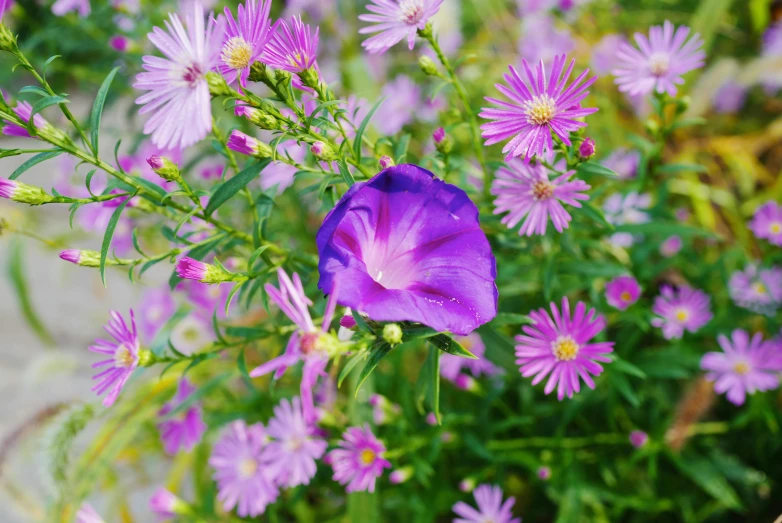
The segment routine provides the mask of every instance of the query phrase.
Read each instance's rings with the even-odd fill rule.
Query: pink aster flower
[[[674,235],[667,238],[661,244],[659,250],[664,257],[669,258],[675,256],[681,249],[683,245],[683,242],[680,236]]]
[[[760,313],[772,316],[782,303],[782,268],[774,267],[767,269],[759,269],[754,265],[750,265],[743,271],[737,271],[732,274],[729,283],[730,298],[739,306]]]
[[[638,430],[633,430],[629,435],[629,440],[632,446],[636,448],[640,448],[646,445],[648,441],[648,436],[645,432]]]
[[[76,523],[106,523],[93,507],[89,503],[83,502],[76,514]]]
[[[521,523],[521,518],[514,518],[511,510],[515,502],[515,498],[509,497],[503,503],[503,492],[499,486],[492,486],[487,484],[483,484],[474,489],[474,496],[477,506],[477,510],[473,507],[463,502],[458,502],[453,506],[453,510],[459,517],[453,520],[454,523],[483,523],[487,522],[496,523]]]
[[[416,34],[419,29],[424,29],[429,19],[437,13],[444,0],[373,0],[366,8],[372,13],[359,15],[359,20],[374,24],[358,30],[360,34],[369,34],[378,33],[365,40],[361,45],[371,54],[383,53],[407,37],[409,50],[414,48]]]
[[[218,486],[218,500],[222,502],[224,510],[229,511],[235,508],[239,517],[255,517],[264,513],[267,505],[275,501],[279,493],[268,468],[264,466],[262,455],[267,439],[263,424],[257,423],[249,426],[242,420],[236,420],[229,425],[215,445],[208,462],[215,471],[213,476]]]
[[[382,457],[386,450],[383,443],[374,436],[368,424],[362,427],[350,427],[343,434],[338,449],[333,450],[327,455],[334,471],[333,479],[346,487],[347,493],[361,491],[374,492],[376,480],[383,474],[383,470],[391,467],[391,463]]]
[[[454,339],[478,359],[470,359],[445,353],[441,355],[440,366],[440,373],[442,377],[454,382],[462,375],[462,371],[466,370],[476,377],[483,375],[490,376],[494,376],[502,373],[502,369],[493,364],[492,362],[485,358],[485,353],[486,347],[480,335],[475,331],[466,336],[459,336]]]
[[[529,313],[534,324],[522,326],[526,335],[516,335],[516,362],[520,367],[521,374],[525,377],[535,376],[531,385],[536,385],[550,374],[544,391],[547,395],[557,388],[557,396],[560,401],[566,395],[570,398],[580,390],[580,378],[593,390],[595,385],[591,375],[598,376],[604,369],[598,362],[608,363],[612,360],[605,355],[613,351],[614,342],[589,342],[604,329],[606,323],[603,315],[596,315],[595,309],[590,309],[588,313],[584,303],[579,301],[572,317],[567,297],[562,297],[561,312],[554,303],[550,304],[552,316],[543,308]]]
[[[188,380],[183,378],[179,383],[175,397],[161,408],[158,414],[160,420],[158,427],[165,451],[170,455],[174,455],[180,450],[191,451],[200,440],[207,427],[203,420],[202,412],[200,404],[196,403],[173,417],[168,417],[170,413],[189,398],[196,389]]]
[[[29,139],[30,135],[26,127],[23,127],[11,122],[8,122],[3,126],[2,133],[9,136],[25,137]],[[32,113],[32,107],[27,101],[20,101],[13,109],[18,117],[25,122],[28,122]],[[33,118],[33,124],[36,129],[40,129],[51,125],[39,114],[36,114]]]
[[[569,227],[572,217],[564,208],[563,203],[580,208],[580,201],[588,200],[589,196],[585,192],[591,187],[583,181],[578,179],[568,180],[576,171],[568,171],[551,180],[547,168],[539,164],[530,165],[514,159],[498,170],[490,192],[496,196],[494,214],[509,213],[501,219],[508,228],[513,228],[524,218],[518,235],[546,234],[549,217],[558,233]]]
[[[183,149],[201,140],[212,130],[212,120],[209,88],[205,75],[217,66],[220,56],[220,46],[224,27],[211,16],[206,22],[202,5],[196,1],[192,15],[188,18],[186,30],[177,14],[171,14],[165,23],[167,32],[157,27],[147,35],[149,39],[166,57],[143,56],[143,67],[145,71],[136,76],[135,88],[149,92],[137,98],[136,103],[145,106],[140,109],[139,114],[153,113],[144,125],[144,134],[151,134],[152,140],[158,147]]]
[[[110,407],[115,402],[122,389],[139,363],[140,346],[135,323],[134,314],[131,309],[129,326],[118,312],[111,311],[111,318],[104,328],[114,339],[114,341],[99,339],[88,349],[93,352],[107,355],[110,359],[103,360],[92,365],[93,368],[107,367],[92,378],[99,381],[92,389],[98,396],[111,389],[103,401],[103,406]]]
[[[273,33],[268,19],[272,0],[260,0],[260,8],[257,0],[247,0],[246,4],[239,4],[237,12],[237,19],[234,19],[232,12],[228,7],[224,8],[227,23],[218,70],[230,85],[238,79],[241,86],[245,88],[250,71],[250,67],[253,62],[258,61]]]
[[[196,260],[187,256],[183,256],[177,264],[176,269],[177,274],[180,278],[185,279],[198,281],[200,282],[205,279],[207,275],[208,265],[198,260]]]
[[[675,27],[670,21],[665,21],[663,26],[650,27],[648,39],[644,34],[636,33],[635,38],[638,49],[625,42],[620,43],[617,58],[618,63],[612,73],[616,78],[615,82],[620,91],[633,95],[648,95],[654,91],[675,96],[677,92],[676,86],[684,83],[682,75],[704,65],[705,53],[701,49],[703,42],[697,33],[687,41],[690,30],[688,26],[681,26],[674,31]]]
[[[321,458],[325,452],[327,447],[326,441],[317,436],[315,427],[305,420],[299,397],[294,397],[290,402],[284,398],[274,409],[274,417],[268,422],[267,433],[273,439],[267,443],[262,455],[264,460],[277,484],[281,486],[291,487],[309,484],[317,471],[316,460]]]
[[[722,334],[716,339],[724,352],[711,352],[704,355],[701,361],[701,368],[707,371],[706,379],[715,382],[715,391],[720,394],[726,393],[727,399],[736,405],[742,405],[747,394],[774,389],[779,386],[779,369],[776,363],[781,348],[772,342],[764,341],[761,333],[755,333],[750,340],[750,333],[736,328],[729,339]]]
[[[641,294],[641,289],[636,279],[631,276],[619,276],[606,284],[606,298],[609,305],[623,311],[636,302]]]
[[[661,295],[656,297],[652,311],[657,317],[651,320],[652,325],[662,329],[663,336],[667,339],[681,338],[685,330],[694,333],[709,322],[713,316],[710,310],[710,297],[705,293],[697,289],[693,289],[687,286],[682,286],[676,290],[668,285],[662,285],[661,290]]]
[[[581,103],[588,94],[587,88],[598,78],[593,77],[585,81],[589,69],[581,73],[571,85],[566,85],[575,65],[573,59],[565,71],[566,55],[554,57],[551,73],[547,78],[543,61],[539,62],[534,73],[525,59],[521,61],[527,77],[526,83],[512,65],[509,72],[503,76],[508,85],[495,84],[496,88],[512,101],[506,102],[490,97],[485,98],[499,108],[484,108],[480,114],[483,118],[494,121],[484,124],[482,130],[487,146],[511,139],[503,149],[507,161],[521,155],[527,164],[533,155],[543,156],[553,149],[552,133],[567,145],[572,145],[568,134],[588,124],[575,119],[597,112],[597,108],[582,108]]]
[[[119,52],[125,52],[130,48],[131,42],[126,36],[122,35],[115,35],[109,38],[109,45],[115,50]]]
[[[772,244],[778,246],[782,246],[782,206],[772,201],[768,201],[757,209],[749,226],[757,238],[767,240]]]
[[[51,8],[52,13],[58,16],[62,16],[72,11],[77,11],[80,17],[87,17],[91,11],[90,0],[56,0]]]
[[[336,308],[337,289],[332,289],[326,307],[321,328],[317,329],[314,324],[308,308],[312,303],[305,294],[298,274],[294,273],[292,281],[283,269],[278,268],[279,289],[267,283],[264,287],[270,298],[298,328],[291,336],[283,354],[261,365],[250,372],[250,377],[259,377],[274,371],[274,379],[280,378],[289,367],[300,361],[304,361],[300,390],[305,421],[312,423],[316,417],[313,395],[313,388],[324,372],[329,359],[326,347],[327,342],[325,338]]]
[[[265,49],[264,57],[265,61],[270,67],[294,73],[302,72],[316,66],[316,59],[319,36],[319,30],[317,26],[313,35],[309,25],[304,25],[300,17],[291,17],[290,26],[284,21],[280,21],[277,29],[273,34]]]

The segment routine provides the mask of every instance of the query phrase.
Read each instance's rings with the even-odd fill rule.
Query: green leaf
[[[338,377],[337,386],[340,387],[342,383],[356,366],[365,359],[366,354],[366,350],[361,350],[351,357],[345,364],[343,368]]]
[[[384,356],[385,357],[392,348],[392,346],[386,342],[382,342],[370,350],[370,354],[366,364],[362,370],[359,377],[355,392],[356,396],[362,385],[367,378],[377,366]]]
[[[428,341],[438,349],[449,354],[470,359],[478,359],[478,358],[449,336],[445,334],[438,334],[438,335],[428,338]]]
[[[94,102],[90,118],[90,129],[93,150],[97,156],[99,141],[99,134],[101,119],[107,95],[114,77],[120,68],[116,66],[106,77],[99,89]]]
[[[205,211],[206,216],[210,216],[214,212],[227,201],[245,187],[248,183],[257,178],[260,172],[272,161],[268,158],[252,164],[234,176],[218,186],[210,199]]]
[[[362,316],[355,309],[351,309],[351,314],[357,324],[358,328],[362,331],[369,332],[374,332],[368,325]]]
[[[705,118],[699,117],[693,117],[689,118],[684,118],[677,121],[669,127],[671,131],[676,130],[682,128],[693,126],[703,125],[707,122]]]
[[[366,116],[360,125],[355,135],[353,144],[354,146],[354,154],[357,162],[361,162],[362,142],[364,133],[368,125],[370,120],[380,105],[384,100],[384,98],[380,98],[375,104]]]
[[[43,343],[49,346],[56,345],[55,340],[41,321],[36,312],[31,301],[24,271],[26,265],[23,259],[23,255],[22,242],[16,237],[12,237],[8,251],[8,274],[23,316],[27,324]]]
[[[113,213],[109,221],[107,228],[105,232],[101,249],[100,264],[100,272],[102,283],[106,286],[105,277],[105,266],[108,252],[115,229],[122,213],[133,197],[130,197],[125,200]]]
[[[607,221],[603,212],[603,211],[590,202],[585,202],[581,205],[583,206],[582,210],[584,214],[588,216],[596,222],[600,223],[603,226],[610,230],[614,230],[614,225]]]
[[[647,377],[646,373],[642,370],[636,366],[614,355],[613,360],[611,367],[612,368],[620,372],[637,377],[641,379],[646,379]]]
[[[654,221],[654,222],[618,225],[615,230],[618,232],[628,232],[634,234],[657,234],[665,237],[675,235],[686,237],[696,236],[717,238],[718,236],[707,230],[694,227],[674,222],[668,222]]]
[[[596,277],[613,277],[622,275],[627,273],[627,269],[623,266],[616,264],[605,262],[574,261],[560,264],[559,268],[562,273],[578,274]]]
[[[681,172],[688,172],[705,173],[709,171],[704,165],[698,164],[675,163],[660,166],[655,169],[655,172],[659,174],[673,174]]]
[[[47,160],[54,158],[64,152],[62,149],[54,149],[50,151],[40,153],[27,160],[14,171],[8,178],[12,180],[17,179],[19,176],[32,167]]]
[[[225,305],[225,314],[228,315],[230,306],[234,297],[239,290],[249,281],[247,280],[241,282],[237,282],[231,290],[227,298]]]
[[[440,360],[441,352],[433,346],[430,349],[430,357],[432,361],[430,379],[431,377],[432,403],[433,410],[438,426],[442,424],[439,408],[440,398]]]
[[[689,478],[702,489],[716,500],[725,506],[732,509],[742,509],[741,501],[736,492],[730,485],[718,468],[709,460],[704,457],[694,454],[687,454],[680,456],[669,454],[667,455],[683,475]]]
[[[42,99],[35,103],[32,108],[27,125],[27,130],[31,135],[35,135],[34,116],[46,108],[53,105],[69,103],[69,100],[61,96],[53,95]]]
[[[609,380],[614,388],[616,388],[619,392],[634,408],[638,408],[642,404],[629,381],[623,374],[613,373],[609,375]]]
[[[576,168],[577,176],[592,175],[612,178],[616,178],[620,175],[614,171],[598,163],[589,161],[581,164]]]
[[[270,247],[270,244],[266,244],[256,249],[249,258],[247,268],[248,266],[248,271],[252,271],[253,266],[262,253]]]
[[[349,171],[347,164],[344,158],[345,157],[341,157],[338,162],[339,171],[348,187],[352,187],[355,183],[355,179]]]
[[[400,164],[405,163],[411,138],[411,135],[406,133],[401,137],[396,145],[394,152],[394,159],[396,164]]]
[[[54,55],[47,59],[42,68],[43,78],[44,76],[45,79],[48,66],[57,59],[61,57],[61,55]]]
[[[526,315],[511,313],[499,313],[491,322],[491,326],[513,325],[524,324],[531,324],[532,320]]]
[[[19,94],[33,94],[37,95],[41,97],[48,97],[49,93],[41,87],[37,86],[26,86],[19,90]]]
[[[258,391],[253,383],[246,366],[245,353],[244,349],[242,349],[237,359],[237,366],[243,381],[248,389],[254,392]]]

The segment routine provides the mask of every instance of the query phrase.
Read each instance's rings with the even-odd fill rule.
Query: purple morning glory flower
[[[710,297],[702,291],[685,286],[675,289],[668,285],[662,285],[661,290],[661,295],[656,297],[652,311],[657,317],[651,320],[652,325],[662,329],[663,336],[667,339],[681,338],[685,330],[694,333],[709,322],[713,316],[710,310]]]
[[[251,64],[259,59],[272,35],[269,19],[271,0],[261,0],[260,9],[257,0],[247,0],[246,4],[239,4],[237,12],[237,19],[234,19],[232,12],[227,6],[224,10],[227,23],[218,71],[222,74],[228,83],[232,85],[238,78],[240,86],[245,87],[249,76]]]
[[[737,271],[732,274],[729,283],[730,296],[737,305],[752,311],[772,316],[782,303],[782,268],[774,267],[767,269],[758,269],[755,265],[750,265],[743,271]]]
[[[159,422],[158,427],[165,451],[170,455],[176,454],[181,449],[189,452],[200,440],[207,427],[203,420],[200,404],[196,403],[172,418],[166,419],[169,413],[185,401],[196,389],[188,380],[183,378],[179,383],[177,391],[174,398],[163,406],[157,416],[163,420]]]
[[[631,276],[619,276],[606,284],[606,298],[609,305],[623,311],[636,302],[641,294],[641,289],[636,279]]]
[[[705,53],[701,49],[703,41],[697,33],[691,39],[687,40],[690,30],[688,26],[681,26],[674,31],[675,27],[671,22],[666,20],[663,26],[654,26],[650,28],[648,38],[640,33],[634,34],[638,49],[627,43],[620,43],[617,56],[618,64],[612,72],[616,78],[615,82],[619,90],[634,95],[638,94],[647,95],[655,91],[659,93],[667,92],[671,96],[676,96],[677,90],[676,85],[683,84],[682,75],[704,65]]]
[[[361,427],[350,427],[344,433],[337,449],[331,451],[327,456],[334,470],[333,479],[341,484],[346,485],[346,493],[362,491],[374,492],[376,481],[383,473],[384,469],[391,468],[391,463],[382,457],[386,450],[384,444],[374,436],[368,424]]]
[[[535,155],[542,157],[553,148],[552,133],[567,145],[572,145],[568,134],[588,125],[578,119],[596,112],[597,108],[582,108],[581,103],[588,94],[587,88],[596,81],[596,77],[585,80],[590,70],[584,70],[569,87],[567,83],[575,65],[574,59],[565,70],[567,56],[561,55],[554,58],[550,74],[547,78],[544,62],[539,62],[534,73],[525,59],[521,61],[527,78],[526,83],[515,68],[510,66],[510,72],[503,76],[508,85],[495,84],[496,88],[512,101],[508,102],[489,97],[485,99],[500,107],[483,109],[479,116],[492,121],[481,126],[487,146],[511,139],[502,152],[507,153],[506,160],[522,155],[526,164]]]
[[[99,381],[92,389],[98,396],[110,389],[109,394],[103,399],[103,406],[110,407],[115,402],[122,389],[139,363],[140,346],[133,311],[131,309],[129,326],[117,311],[111,311],[111,318],[104,328],[114,339],[114,341],[100,339],[96,340],[94,345],[89,347],[90,351],[108,356],[108,359],[93,364],[93,368],[105,368],[92,378]]]
[[[483,523],[487,522],[496,523],[521,523],[521,519],[513,517],[511,510],[515,502],[515,498],[509,497],[503,503],[503,492],[499,486],[491,486],[487,484],[481,484],[474,491],[474,496],[477,506],[477,510],[471,506],[463,502],[458,502],[453,506],[453,510],[459,517],[453,520],[454,523]]]
[[[429,19],[437,13],[444,0],[373,0],[366,8],[373,14],[363,14],[359,16],[359,20],[374,24],[359,30],[359,34],[366,34],[379,33],[363,41],[362,45],[370,54],[383,53],[391,47],[406,38],[411,51],[414,47],[416,34],[419,29],[424,29]]]
[[[735,329],[730,340],[722,334],[716,339],[724,352],[711,352],[704,355],[701,361],[701,368],[707,371],[706,379],[715,382],[715,391],[720,394],[725,393],[728,400],[736,405],[742,405],[747,394],[752,394],[757,391],[773,390],[779,386],[779,369],[777,362],[781,348],[773,342],[763,340],[762,333],[756,333],[750,338],[749,333],[743,330]]]
[[[782,206],[772,201],[768,201],[757,209],[749,226],[756,238],[768,240],[772,244],[778,246],[782,246]]]
[[[319,254],[320,289],[327,294],[333,293],[336,279],[340,278],[339,303],[365,313],[375,321],[412,321],[422,323],[436,330],[466,335],[493,318],[497,312],[496,262],[487,239],[479,225],[477,208],[463,190],[438,179],[430,172],[418,166],[408,164],[388,168],[366,182],[354,184],[326,218],[316,237]]]

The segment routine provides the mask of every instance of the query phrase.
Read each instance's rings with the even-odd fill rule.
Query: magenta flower
[[[581,73],[571,85],[566,85],[574,66],[574,59],[565,71],[566,55],[554,57],[551,73],[547,79],[543,61],[539,62],[534,74],[526,60],[521,60],[527,79],[526,83],[514,67],[509,67],[510,73],[503,76],[508,85],[495,84],[496,88],[512,101],[506,102],[490,97],[485,98],[499,108],[484,108],[480,114],[483,118],[494,121],[484,124],[482,128],[487,147],[510,138],[510,142],[503,148],[507,160],[522,155],[526,164],[534,154],[541,157],[553,149],[552,133],[567,145],[572,145],[568,134],[588,124],[575,119],[597,112],[597,108],[581,108],[581,102],[590,93],[586,90],[598,77],[593,77],[585,81],[589,69]]]
[[[291,27],[284,21],[280,21],[278,28],[273,34],[265,49],[264,57],[265,61],[270,67],[295,73],[303,72],[317,65],[316,59],[319,36],[319,30],[317,26],[313,35],[309,25],[304,25],[300,17],[291,17]]]
[[[641,159],[641,153],[635,150],[629,150],[625,148],[619,148],[614,151],[600,163],[617,173],[619,179],[625,180],[635,178]]]
[[[755,265],[750,265],[743,271],[737,271],[732,274],[729,283],[730,296],[737,305],[752,311],[772,316],[782,304],[782,268],[774,267],[767,269],[758,269]]]
[[[767,240],[772,244],[778,246],[782,246],[782,206],[772,201],[768,201],[757,209],[749,226],[757,238]]]
[[[23,127],[11,122],[6,122],[2,129],[2,133],[9,136],[25,137],[29,139],[30,135],[26,127]],[[18,117],[25,122],[29,122],[30,116],[32,113],[32,107],[27,101],[20,101],[13,109]],[[50,125],[40,114],[36,114],[33,118],[33,124],[36,129],[41,129]]]
[[[515,498],[509,497],[503,503],[503,492],[499,486],[492,486],[487,484],[483,484],[476,487],[473,493],[477,506],[477,510],[471,506],[461,501],[456,503],[452,509],[459,517],[453,520],[454,523],[521,523],[521,518],[514,518],[511,510],[515,502]]]
[[[648,441],[648,436],[645,432],[638,430],[632,430],[629,436],[629,440],[632,446],[636,448],[640,448],[646,445]]]
[[[149,289],[143,294],[141,302],[139,324],[143,339],[150,343],[155,336],[163,326],[173,315],[176,310],[176,304],[173,298],[170,290],[167,288]]]
[[[246,0],[246,3],[238,6],[236,20],[228,7],[223,8],[227,22],[218,70],[230,85],[237,81],[237,77],[242,87],[246,87],[246,83],[249,76],[251,63],[259,60],[268,42],[273,34],[270,26],[269,15],[272,0],[260,0],[260,7],[257,0]]]
[[[122,35],[115,35],[109,38],[109,45],[115,50],[119,52],[123,52],[127,51],[130,46],[130,40],[126,36]]]
[[[675,256],[681,249],[683,245],[683,242],[680,236],[674,235],[665,239],[661,244],[659,250],[664,257],[669,258]]]
[[[641,289],[636,279],[631,276],[619,276],[606,284],[606,298],[609,305],[623,311],[636,302],[641,294]]]
[[[208,265],[200,261],[187,256],[183,256],[176,265],[176,273],[180,278],[202,282],[207,276]]]
[[[547,481],[551,478],[552,472],[549,466],[541,466],[537,471],[537,475],[539,479],[543,481]]]
[[[682,75],[704,65],[705,53],[701,49],[703,42],[697,33],[687,41],[690,30],[688,26],[681,26],[674,32],[675,27],[671,22],[666,20],[663,26],[650,27],[648,39],[644,34],[636,33],[635,38],[638,49],[625,42],[620,43],[617,57],[618,63],[612,73],[616,77],[615,82],[621,92],[626,92],[631,95],[648,95],[654,91],[674,96],[678,93],[676,86],[684,83]]]
[[[409,50],[414,48],[416,34],[418,30],[424,29],[429,19],[437,13],[444,0],[374,0],[366,7],[371,14],[359,14],[359,20],[374,24],[358,30],[360,34],[369,34],[378,33],[365,40],[361,45],[371,54],[383,53],[407,37]]]
[[[76,514],[76,523],[106,523],[93,507],[89,503],[83,502]]]
[[[320,257],[318,286],[325,293],[335,293],[335,282],[339,278],[339,304],[364,312],[375,321],[412,321],[422,323],[436,330],[466,335],[495,316],[497,311],[496,265],[489,243],[479,225],[477,209],[462,189],[437,179],[432,173],[415,165],[399,165],[384,170],[370,180],[353,185],[326,217],[316,239]]]
[[[228,139],[226,145],[231,150],[247,156],[257,156],[262,155],[268,146],[255,138],[244,133],[238,130],[233,130]]]
[[[595,383],[590,375],[599,376],[604,369],[598,362],[608,363],[612,360],[605,355],[613,351],[614,342],[589,342],[604,329],[606,322],[602,315],[596,315],[595,309],[586,310],[586,305],[579,301],[572,317],[567,297],[563,297],[560,312],[554,303],[550,303],[551,317],[545,309],[529,312],[534,324],[523,326],[524,335],[516,335],[516,355],[521,374],[525,377],[535,376],[531,385],[539,384],[546,376],[550,375],[544,390],[545,394],[550,394],[556,387],[558,400],[562,400],[566,394],[570,398],[580,390],[580,378],[584,381],[590,389],[595,389]]]
[[[230,423],[214,447],[208,463],[215,471],[213,476],[218,486],[218,500],[222,502],[224,510],[229,511],[235,508],[239,517],[255,517],[264,513],[267,505],[275,501],[279,492],[267,467],[265,467],[261,456],[266,443],[267,438],[263,425],[259,423],[248,426],[242,419]]]
[[[268,422],[267,433],[273,439],[269,441],[264,449],[262,456],[277,484],[281,486],[291,487],[309,484],[317,471],[316,460],[321,458],[325,452],[327,447],[326,441],[317,436],[315,427],[306,421],[302,409],[301,402],[298,397],[294,397],[290,402],[284,398],[274,409],[274,417]]]
[[[298,274],[294,273],[292,281],[282,268],[278,269],[279,290],[268,283],[264,287],[270,298],[280,309],[299,328],[291,336],[283,354],[257,367],[250,372],[250,377],[259,377],[274,371],[274,379],[280,378],[290,366],[294,365],[300,361],[304,361],[300,390],[304,419],[309,423],[314,422],[316,417],[313,395],[313,388],[324,371],[329,359],[328,348],[329,342],[327,333],[337,305],[336,301],[338,292],[336,285],[328,291],[329,297],[320,330],[315,327],[308,308],[312,303],[305,294]]]
[[[514,159],[498,170],[490,192],[498,197],[494,201],[495,209],[494,214],[510,213],[502,218],[501,223],[512,229],[524,218],[524,221],[519,231],[519,235],[531,236],[535,234],[542,235],[546,233],[549,217],[558,233],[569,227],[572,217],[564,207],[564,203],[581,209],[581,201],[589,200],[589,196],[585,192],[591,187],[583,181],[578,179],[568,180],[576,171],[567,171],[550,181],[548,169],[540,164],[529,165]]]
[[[709,322],[713,316],[710,310],[710,297],[702,291],[685,286],[675,289],[668,285],[662,285],[661,290],[661,295],[656,297],[652,311],[657,317],[651,320],[652,325],[662,329],[663,336],[667,339],[681,338],[685,330],[694,333]]]
[[[60,252],[59,256],[62,260],[67,261],[74,264],[79,264],[81,257],[81,251],[77,249],[68,249]],[[3,189],[4,185],[3,184],[2,179],[0,179],[0,197],[4,197],[9,198],[9,196],[5,196]]]
[[[62,16],[72,11],[77,11],[80,17],[87,17],[91,11],[90,0],[56,0],[51,8],[52,13],[58,16]]]
[[[455,340],[474,355],[478,359],[472,359],[451,355],[446,353],[442,354],[440,361],[440,375],[452,382],[456,382],[462,375],[462,371],[466,370],[476,377],[484,375],[489,376],[494,376],[502,373],[502,369],[495,365],[484,356],[486,347],[480,335],[475,331],[466,336],[455,337]]]
[[[175,397],[161,408],[157,415],[162,420],[158,423],[158,427],[165,451],[170,455],[174,455],[180,450],[191,451],[200,440],[207,427],[204,422],[200,404],[196,403],[173,417],[168,417],[170,413],[185,401],[197,389],[184,377],[179,383]]]
[[[110,358],[91,365],[97,369],[107,367],[92,378],[99,381],[91,390],[100,395],[110,389],[103,401],[103,406],[110,407],[115,402],[122,389],[139,363],[140,346],[135,323],[134,314],[131,309],[130,314],[130,327],[117,311],[111,311],[111,318],[104,328],[114,339],[114,341],[99,339],[88,349],[93,352],[106,355]]]
[[[701,361],[701,368],[707,372],[706,378],[715,383],[715,391],[720,394],[726,393],[727,400],[736,405],[742,405],[747,395],[759,391],[773,390],[779,386],[779,368],[776,361],[779,356],[780,347],[769,341],[764,342],[762,333],[755,333],[751,339],[748,332],[736,328],[729,339],[722,334],[716,338],[723,352],[711,352],[704,355]]]
[[[161,148],[176,148],[183,149],[201,140],[212,130],[212,119],[209,87],[205,75],[218,65],[223,27],[211,17],[205,23],[203,7],[200,2],[195,2],[193,14],[187,21],[187,31],[176,14],[170,14],[166,26],[167,32],[157,27],[148,35],[149,39],[166,57],[143,56],[143,67],[145,71],[136,76],[135,88],[149,92],[137,98],[136,103],[145,106],[140,109],[139,114],[152,113],[144,126],[144,134],[151,134],[152,141]]]
[[[327,456],[334,470],[333,479],[346,487],[346,493],[362,491],[374,492],[376,481],[383,474],[383,470],[391,467],[391,463],[382,457],[386,450],[382,442],[375,437],[367,423],[362,427],[350,427],[343,434],[338,449],[332,450]]]

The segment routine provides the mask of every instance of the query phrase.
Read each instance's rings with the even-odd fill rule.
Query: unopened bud
[[[580,145],[578,151],[578,155],[580,158],[585,160],[593,157],[596,153],[595,141],[591,138],[587,137]]]
[[[444,139],[446,135],[445,131],[443,127],[440,127],[434,131],[432,136],[435,143],[436,144],[437,144],[441,143]]]
[[[192,508],[184,501],[163,487],[157,489],[150,499],[149,503],[151,511],[160,518],[169,519],[175,518],[179,515],[192,515]]]
[[[645,127],[648,133],[652,135],[657,135],[660,129],[659,123],[655,120],[654,119],[650,119],[645,122]]]
[[[251,64],[248,79],[253,82],[261,82],[265,83],[268,81],[267,74],[266,66],[264,63],[256,61]]]
[[[220,74],[210,70],[205,76],[209,87],[210,94],[213,96],[228,96],[234,94],[234,90],[229,87],[225,79]]]
[[[459,388],[471,392],[480,392],[480,386],[478,382],[472,377],[468,375],[459,373],[453,383]]]
[[[414,472],[413,467],[408,465],[404,467],[397,469],[393,471],[389,474],[389,479],[392,484],[400,484],[405,482],[409,480],[412,476]]]
[[[176,273],[180,278],[194,280],[203,283],[214,284],[223,282],[234,281],[236,275],[223,269],[223,268],[215,265],[204,263],[187,256],[184,256],[178,263],[176,267]]]
[[[390,323],[383,326],[382,336],[384,340],[392,346],[401,343],[403,337],[403,333],[401,328],[398,324],[394,323]]]
[[[12,52],[17,46],[16,42],[16,38],[12,32],[0,21],[0,50],[5,51]]]
[[[304,86],[314,89],[318,89],[319,85],[319,76],[317,70],[313,67],[305,70],[298,73],[299,78]]]
[[[149,350],[143,349],[138,351],[138,365],[142,367],[147,367],[151,366],[157,362],[156,358],[154,354]]]
[[[677,115],[686,112],[689,108],[691,104],[691,96],[683,96],[676,100],[676,111]]]
[[[313,143],[310,149],[312,153],[318,160],[329,161],[335,160],[337,156],[329,145],[321,141],[318,141]]]
[[[463,492],[468,493],[472,492],[475,488],[477,483],[475,479],[468,477],[459,482],[459,490]]]
[[[382,169],[386,169],[395,165],[394,161],[391,157],[387,156],[382,156],[379,160],[379,164],[381,168]]]
[[[39,187],[28,185],[18,181],[4,178],[0,178],[0,197],[9,199],[21,203],[25,203],[31,205],[40,205],[54,201],[55,198],[47,193]]]
[[[629,440],[632,446],[636,448],[640,448],[646,445],[648,441],[648,436],[645,432],[638,430],[633,430],[629,436]]]
[[[538,469],[537,474],[538,478],[544,481],[548,481],[551,477],[551,469],[546,466],[542,466]]]
[[[166,181],[173,182],[181,179],[181,174],[177,165],[169,159],[157,155],[153,155],[147,159],[147,162],[155,173]]]
[[[261,159],[265,158],[269,158],[273,155],[273,151],[270,146],[238,130],[234,130],[229,137],[226,145],[230,149],[241,154]]]
[[[422,29],[418,29],[417,34],[422,38],[427,39],[427,38],[432,36],[433,34],[433,27],[431,22],[430,22],[426,24],[426,26]]]
[[[452,151],[453,147],[453,141],[451,137],[446,134],[445,130],[441,127],[436,130],[433,134],[433,137],[437,151],[444,155],[448,154]]]
[[[85,267],[97,268],[100,267],[100,259],[101,255],[98,251],[71,249],[67,249],[60,252],[59,256],[61,259],[80,266]],[[134,262],[131,260],[124,260],[107,257],[105,261],[105,266],[109,266],[128,265]]]
[[[419,58],[418,63],[421,70],[426,74],[430,76],[435,76],[440,77],[441,75],[435,63],[429,56],[424,55]]]
[[[287,71],[281,70],[275,70],[275,76],[277,84],[286,87],[290,84],[292,77],[291,73]]]

